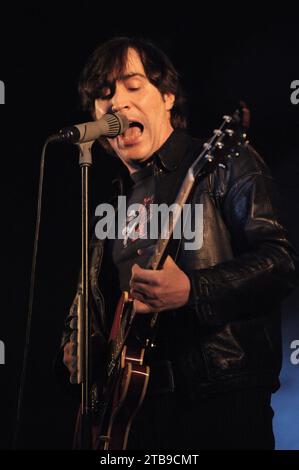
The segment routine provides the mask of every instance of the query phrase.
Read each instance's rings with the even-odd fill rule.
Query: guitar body
[[[149,366],[143,364],[144,354],[145,350],[142,348],[131,348],[126,344],[122,349],[115,371],[109,384],[109,397],[105,407],[104,406],[99,426],[93,426],[93,447],[97,449],[110,450],[122,450],[126,449],[130,430],[132,422],[145,397],[148,385],[150,372]],[[115,314],[109,342],[115,347],[116,338],[122,323],[126,326],[129,319],[124,317],[126,310],[132,306],[132,299],[129,299],[128,293],[124,292],[118,304]]]

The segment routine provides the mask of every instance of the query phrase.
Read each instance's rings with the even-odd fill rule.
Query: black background
[[[90,119],[80,111],[76,87],[79,74],[88,56],[97,44],[116,35],[141,36],[150,39],[167,52],[180,72],[188,98],[190,131],[194,136],[208,136],[221,121],[222,114],[232,112],[241,98],[246,102],[252,113],[250,135],[251,143],[263,156],[277,178],[283,203],[283,212],[293,244],[299,249],[298,199],[299,195],[298,135],[299,107],[290,104],[291,82],[299,78],[299,41],[298,16],[295,11],[270,10],[264,13],[250,10],[244,3],[230,9],[225,5],[207,10],[205,5],[185,2],[179,7],[149,3],[129,3],[122,7],[85,2],[65,4],[64,9],[57,5],[1,7],[0,60],[0,78],[6,85],[6,104],[0,107],[2,213],[3,281],[0,338],[6,345],[6,366],[0,366],[0,448],[6,449],[11,446],[19,380],[24,347],[31,260],[33,244],[40,154],[43,142],[48,135],[64,126]],[[29,366],[26,384],[23,421],[19,447],[35,449],[46,448],[50,449],[69,448],[71,444],[75,402],[71,395],[65,395],[53,377],[52,362],[58,349],[63,322],[74,292],[80,259],[80,176],[76,151],[73,147],[52,145],[47,154],[43,207]],[[117,163],[97,149],[92,178],[92,198],[95,203],[101,202],[109,191],[110,182],[118,167]],[[284,322],[293,327],[293,339],[299,338],[298,311],[299,295],[297,290],[285,304]],[[293,373],[298,375],[298,367],[293,367]]]

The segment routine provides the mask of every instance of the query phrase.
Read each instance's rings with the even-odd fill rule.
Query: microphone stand
[[[78,301],[78,350],[77,354],[78,360],[78,368],[77,383],[81,385],[81,413],[80,444],[82,449],[91,449],[91,353],[90,349],[91,323],[89,312],[89,249],[89,170],[92,164],[91,148],[94,141],[78,144],[80,153],[79,158],[79,165],[81,169],[81,190],[82,194],[81,199],[81,222],[82,226],[81,249],[82,264],[81,275],[81,290]]]

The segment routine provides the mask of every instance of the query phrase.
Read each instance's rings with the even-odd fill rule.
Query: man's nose
[[[115,92],[111,100],[111,108],[112,112],[119,112],[125,109],[129,109],[129,99],[128,94],[123,84],[119,86],[116,86]]]

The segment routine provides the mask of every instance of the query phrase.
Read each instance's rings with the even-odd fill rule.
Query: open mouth
[[[130,121],[129,128],[133,128],[135,127],[139,129],[140,129],[141,133],[142,131],[143,133],[144,127],[140,122],[136,121],[132,121],[131,123]]]
[[[143,133],[144,129],[144,128],[143,124],[137,121],[131,121],[128,128],[121,137],[122,137],[122,142],[127,146],[129,146],[134,145],[139,143],[139,140]]]

